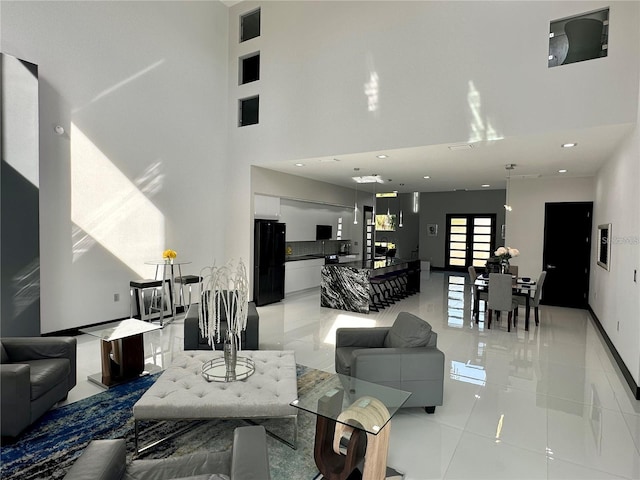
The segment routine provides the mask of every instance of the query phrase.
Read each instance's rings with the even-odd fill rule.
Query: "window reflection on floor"
[[[447,294],[447,317],[449,326],[457,328],[462,328],[464,324],[465,288],[465,281],[466,277],[463,275],[451,275],[448,277]]]

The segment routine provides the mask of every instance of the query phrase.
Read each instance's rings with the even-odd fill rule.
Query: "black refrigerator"
[[[278,302],[284,298],[285,272],[285,248],[286,224],[268,220],[256,220],[254,232],[254,290],[253,299],[257,306]]]

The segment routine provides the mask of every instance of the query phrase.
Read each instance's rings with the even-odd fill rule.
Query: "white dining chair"
[[[536,284],[536,288],[533,299],[530,299],[530,308],[533,307],[534,309],[535,323],[537,327],[539,324],[539,306],[541,297],[542,289],[546,277],[547,271],[542,271],[540,275]],[[516,296],[515,298],[519,305],[526,305],[526,298],[520,296]]]
[[[518,302],[513,297],[512,288],[513,290],[513,282],[511,274],[503,274],[491,273],[489,276],[488,301],[488,317],[487,328],[491,329],[492,315],[492,311],[501,312],[508,312],[507,330],[510,332],[513,315],[514,310],[518,307]]]

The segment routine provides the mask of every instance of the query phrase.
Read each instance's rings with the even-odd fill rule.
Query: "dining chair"
[[[489,311],[488,316],[487,328],[491,329],[492,311],[501,312],[508,312],[508,318],[507,329],[510,333],[513,314],[514,310],[518,307],[518,302],[513,297],[512,288],[513,290],[513,282],[511,274],[503,274],[491,273],[489,276],[488,301],[488,307]]]
[[[546,277],[547,271],[542,271],[540,275],[536,284],[536,288],[534,296],[530,301],[530,307],[534,307],[535,323],[537,327],[539,324],[539,305],[541,297],[542,289]],[[517,295],[516,300],[519,305],[526,305],[526,298]]]
[[[472,315],[478,310],[479,312],[479,301],[481,300],[485,301],[485,306],[488,299],[487,291],[483,289],[478,288],[475,284],[475,282],[478,277],[478,275],[474,266],[469,266],[468,269],[472,291],[473,297],[471,306],[472,310]],[[478,323],[479,313],[476,317],[476,323]]]

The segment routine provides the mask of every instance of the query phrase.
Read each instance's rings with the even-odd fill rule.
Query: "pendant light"
[[[505,168],[507,171],[507,175],[506,196],[506,202],[504,206],[504,207],[507,212],[511,212],[512,210],[512,206],[511,206],[509,201],[510,185],[510,178],[511,170],[515,169],[516,164],[507,164],[506,163]]]
[[[400,205],[399,214],[399,220],[398,227],[401,228],[403,227],[403,215],[402,204],[401,200],[400,195],[397,191],[396,193],[396,197],[398,202],[399,207]],[[403,187],[405,183],[400,183],[400,186]]]
[[[358,197],[358,182],[356,181],[355,195],[354,208],[354,217],[353,224],[356,225],[358,224],[358,219],[357,221],[358,213],[358,201],[357,203]],[[359,170],[358,168],[354,168],[355,171]]]

